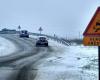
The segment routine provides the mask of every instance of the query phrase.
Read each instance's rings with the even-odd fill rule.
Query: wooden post
[[[100,73],[100,46],[98,46],[98,76]]]

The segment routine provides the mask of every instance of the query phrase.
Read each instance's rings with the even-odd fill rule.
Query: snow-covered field
[[[14,44],[8,40],[1,37],[0,38],[0,57],[3,56],[5,56],[11,54],[16,51],[16,48]]]
[[[50,56],[37,62],[38,64],[38,66],[36,66],[37,71],[37,75],[35,79],[33,80],[98,80],[98,52],[97,47],[87,47],[82,45],[70,46],[65,46],[61,44],[51,40],[49,40],[49,44],[54,50],[54,52],[53,53],[49,53],[50,55]]]

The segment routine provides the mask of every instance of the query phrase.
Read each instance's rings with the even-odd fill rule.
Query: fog
[[[17,29],[17,28],[19,24],[22,28],[23,29],[27,29],[29,31],[38,33],[38,28],[41,27],[43,28],[43,32],[41,33],[52,35],[56,34],[57,36],[66,37],[72,37],[70,38],[77,37],[82,37],[82,34],[87,26],[94,13],[98,6],[100,6],[100,1],[98,0],[0,0],[0,29],[4,28]]]

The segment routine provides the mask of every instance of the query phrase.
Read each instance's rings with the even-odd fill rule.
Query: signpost
[[[99,54],[100,54],[100,7],[98,7],[94,15],[92,18],[86,29],[85,32],[83,33],[84,38],[83,38],[83,43],[85,46],[98,46],[98,64],[100,63],[100,57],[99,57]],[[98,65],[99,66],[99,69],[100,69],[100,66]],[[99,73],[100,73],[100,70],[99,70]]]
[[[20,33],[21,26],[20,25],[18,26],[19,32]]]
[[[43,30],[41,26],[38,30],[40,31],[40,35]]]

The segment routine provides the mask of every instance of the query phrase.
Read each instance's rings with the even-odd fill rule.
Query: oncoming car
[[[23,30],[21,31],[19,36],[21,37],[19,38],[24,37],[29,38],[29,34],[27,30]]]
[[[48,46],[48,42],[46,38],[47,37],[39,37],[37,41],[36,42],[36,47],[47,47]]]

